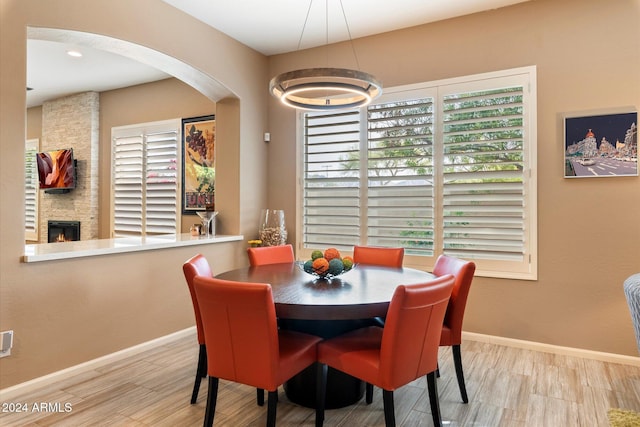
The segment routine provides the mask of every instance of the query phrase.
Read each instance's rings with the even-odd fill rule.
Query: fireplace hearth
[[[47,229],[48,231],[48,242],[50,243],[74,241],[80,241],[80,221],[53,221],[49,220]]]

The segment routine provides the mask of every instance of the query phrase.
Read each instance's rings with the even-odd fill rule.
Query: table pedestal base
[[[329,367],[327,375],[327,388],[325,405],[326,409],[335,409],[340,408],[354,404],[364,397],[365,385],[363,381]],[[316,363],[292,378],[283,385],[286,394],[289,400],[299,405],[311,408],[316,408],[316,385],[317,363]]]
[[[326,409],[336,409],[351,405],[362,399],[365,389],[364,382],[354,377],[329,367],[327,376]],[[368,325],[366,320],[304,320],[280,319],[280,328],[294,330],[319,336],[325,339],[331,338]],[[315,408],[316,398],[317,363],[302,371],[284,384],[284,389],[287,396],[292,402],[306,407]]]

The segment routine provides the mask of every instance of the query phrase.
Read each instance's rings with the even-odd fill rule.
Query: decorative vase
[[[285,225],[284,210],[275,210],[263,209],[261,212],[259,228],[259,238],[262,242],[262,246],[274,246],[285,245],[287,238],[287,233]]]

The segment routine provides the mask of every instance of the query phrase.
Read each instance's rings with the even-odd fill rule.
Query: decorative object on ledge
[[[196,211],[197,215],[201,218],[202,226],[201,230],[201,234],[207,236],[215,236],[215,218],[219,212],[216,211]]]
[[[564,115],[564,126],[565,178],[602,177],[638,176],[638,128],[637,113],[632,107],[593,113],[583,112]]]
[[[280,74],[271,79],[269,89],[272,95],[282,101],[285,105],[295,108],[308,110],[323,111],[361,107],[368,104],[382,94],[382,84],[373,75],[359,70],[359,62],[355,50],[343,4],[340,0],[340,5],[349,37],[349,40],[358,70],[343,68],[333,68],[329,67],[300,69]],[[311,0],[297,48],[300,49],[301,44],[313,2]],[[327,26],[326,35],[326,44],[328,50],[328,0],[325,0],[325,9]]]
[[[307,273],[319,278],[330,280],[356,267],[351,256],[342,257],[339,251],[335,248],[329,248],[324,251],[318,250],[314,250],[311,255],[311,259],[303,263],[299,261],[298,266]]]
[[[255,240],[249,240],[248,243],[249,247],[258,247],[262,246],[262,241],[258,239],[253,239]]]
[[[190,234],[193,236],[198,236],[201,234],[201,230],[202,226],[201,224],[193,224],[190,228]]]
[[[182,197],[182,214],[192,214],[200,211],[215,210],[215,115],[182,119]]]
[[[275,210],[263,209],[261,212],[259,228],[259,239],[261,242],[261,246],[278,246],[286,244],[287,236],[287,231],[285,225],[284,210]]]

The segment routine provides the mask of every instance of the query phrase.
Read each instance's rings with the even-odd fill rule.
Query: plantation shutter
[[[143,230],[143,212],[144,164],[143,135],[114,138],[113,147],[113,180],[114,184],[113,201],[113,225],[112,233],[113,237],[121,237],[129,235],[140,236]]]
[[[360,122],[359,110],[331,113],[307,113],[304,118],[304,142],[303,201],[303,242],[305,248],[322,248],[327,246],[350,249],[359,242],[360,226]]]
[[[25,239],[29,241],[38,241],[38,197],[39,183],[36,160],[36,155],[39,148],[39,139],[26,140],[25,153]]]
[[[112,156],[113,178],[112,213],[112,236],[116,237],[167,234],[177,234],[179,220],[178,203],[179,199],[178,176],[178,143],[181,123],[178,119],[116,128],[112,129]]]
[[[533,66],[386,89],[385,94],[375,104],[359,111],[300,114],[304,129],[304,163],[301,225],[302,245],[299,249],[303,257],[306,250],[334,247],[350,251],[357,244],[388,247],[403,247],[405,251],[404,265],[421,268],[433,266],[438,256],[444,254],[476,262],[476,275],[533,280],[537,279],[536,71]]]
[[[445,254],[466,259],[484,259],[523,262],[527,254],[525,234],[526,226],[525,160],[524,141],[525,130],[524,85],[515,85],[496,89],[467,90],[452,92],[456,87],[449,87],[442,99],[443,120],[443,250]]]
[[[434,110],[433,97],[420,99],[380,104],[368,107],[368,168],[366,216],[367,221],[366,244],[374,246],[404,247],[407,254],[422,255],[433,255],[434,217],[433,153]]]
[[[176,233],[177,201],[178,197],[177,190],[178,183],[177,172],[177,154],[178,140],[176,131],[170,131],[146,135],[146,158],[147,162],[146,173],[146,189],[145,200],[146,234],[171,234]]]

